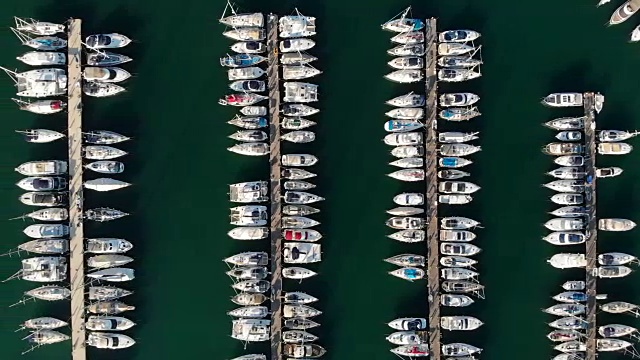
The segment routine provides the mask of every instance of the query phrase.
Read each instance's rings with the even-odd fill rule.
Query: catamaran
[[[296,15],[282,16],[279,20],[279,24],[278,28],[280,37],[285,38],[292,38],[312,36],[316,34],[316,17],[303,16],[296,7],[295,11]]]

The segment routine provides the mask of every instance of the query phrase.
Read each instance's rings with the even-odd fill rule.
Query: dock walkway
[[[82,149],[82,88],[81,67],[82,45],[81,29],[82,19],[70,19],[68,23],[68,112],[69,180],[69,193],[70,273],[72,345],[72,360],[86,360],[85,304],[85,298],[84,247],[82,186],[83,182]]]
[[[278,42],[278,19],[277,15],[269,14],[267,24],[267,40],[268,62],[267,72],[269,97],[268,101],[270,154],[270,185],[271,213],[270,224],[271,256],[271,337],[271,360],[282,360],[282,344],[281,340],[282,328],[282,308],[281,304],[282,288],[282,252],[281,219],[282,215],[281,176],[280,123],[280,104]]]
[[[596,213],[596,186],[597,178],[595,173],[596,165],[596,139],[597,135],[596,131],[595,112],[595,96],[594,92],[584,93],[584,110],[586,118],[584,130],[585,134],[585,170],[588,176],[592,178],[591,182],[585,190],[585,203],[589,212],[587,229],[586,252],[586,258],[587,262],[586,271],[586,293],[588,296],[586,314],[586,320],[588,323],[586,340],[586,355],[585,360],[595,360],[597,353],[597,342],[596,337],[597,333],[596,314],[597,310],[596,297],[597,292],[596,288],[597,280],[596,272],[597,268],[597,235],[598,227]]]
[[[429,337],[430,359],[435,360],[441,360],[440,296],[439,244],[438,193],[438,180],[437,176],[438,166],[437,146],[438,142],[437,123],[437,71],[436,67],[437,53],[437,37],[436,18],[426,19],[427,26],[425,40],[428,47],[425,56],[426,74],[425,79],[426,113],[426,142],[425,171],[426,189],[425,198],[427,219],[428,223],[426,231],[428,291],[429,329]]]

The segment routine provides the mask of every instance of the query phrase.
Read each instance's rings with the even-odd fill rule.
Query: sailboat
[[[401,33],[403,32],[416,31],[421,30],[425,27],[425,23],[421,20],[407,17],[410,11],[411,11],[411,7],[408,7],[401,13],[399,19],[397,16],[381,25],[381,28],[384,30]]]

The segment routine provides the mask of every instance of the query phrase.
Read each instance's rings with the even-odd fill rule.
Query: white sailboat
[[[84,182],[83,185],[86,188],[102,192],[116,190],[124,188],[130,186],[131,184],[126,182],[110,178],[99,178]]]

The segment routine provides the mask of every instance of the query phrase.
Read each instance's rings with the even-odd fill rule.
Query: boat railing
[[[11,27],[11,30],[21,42],[23,45],[32,40],[34,37],[30,35],[20,31],[15,28]]]
[[[13,80],[15,84],[17,84],[19,83],[17,73],[16,71],[13,71],[6,68],[0,66],[0,70],[1,69]]]

